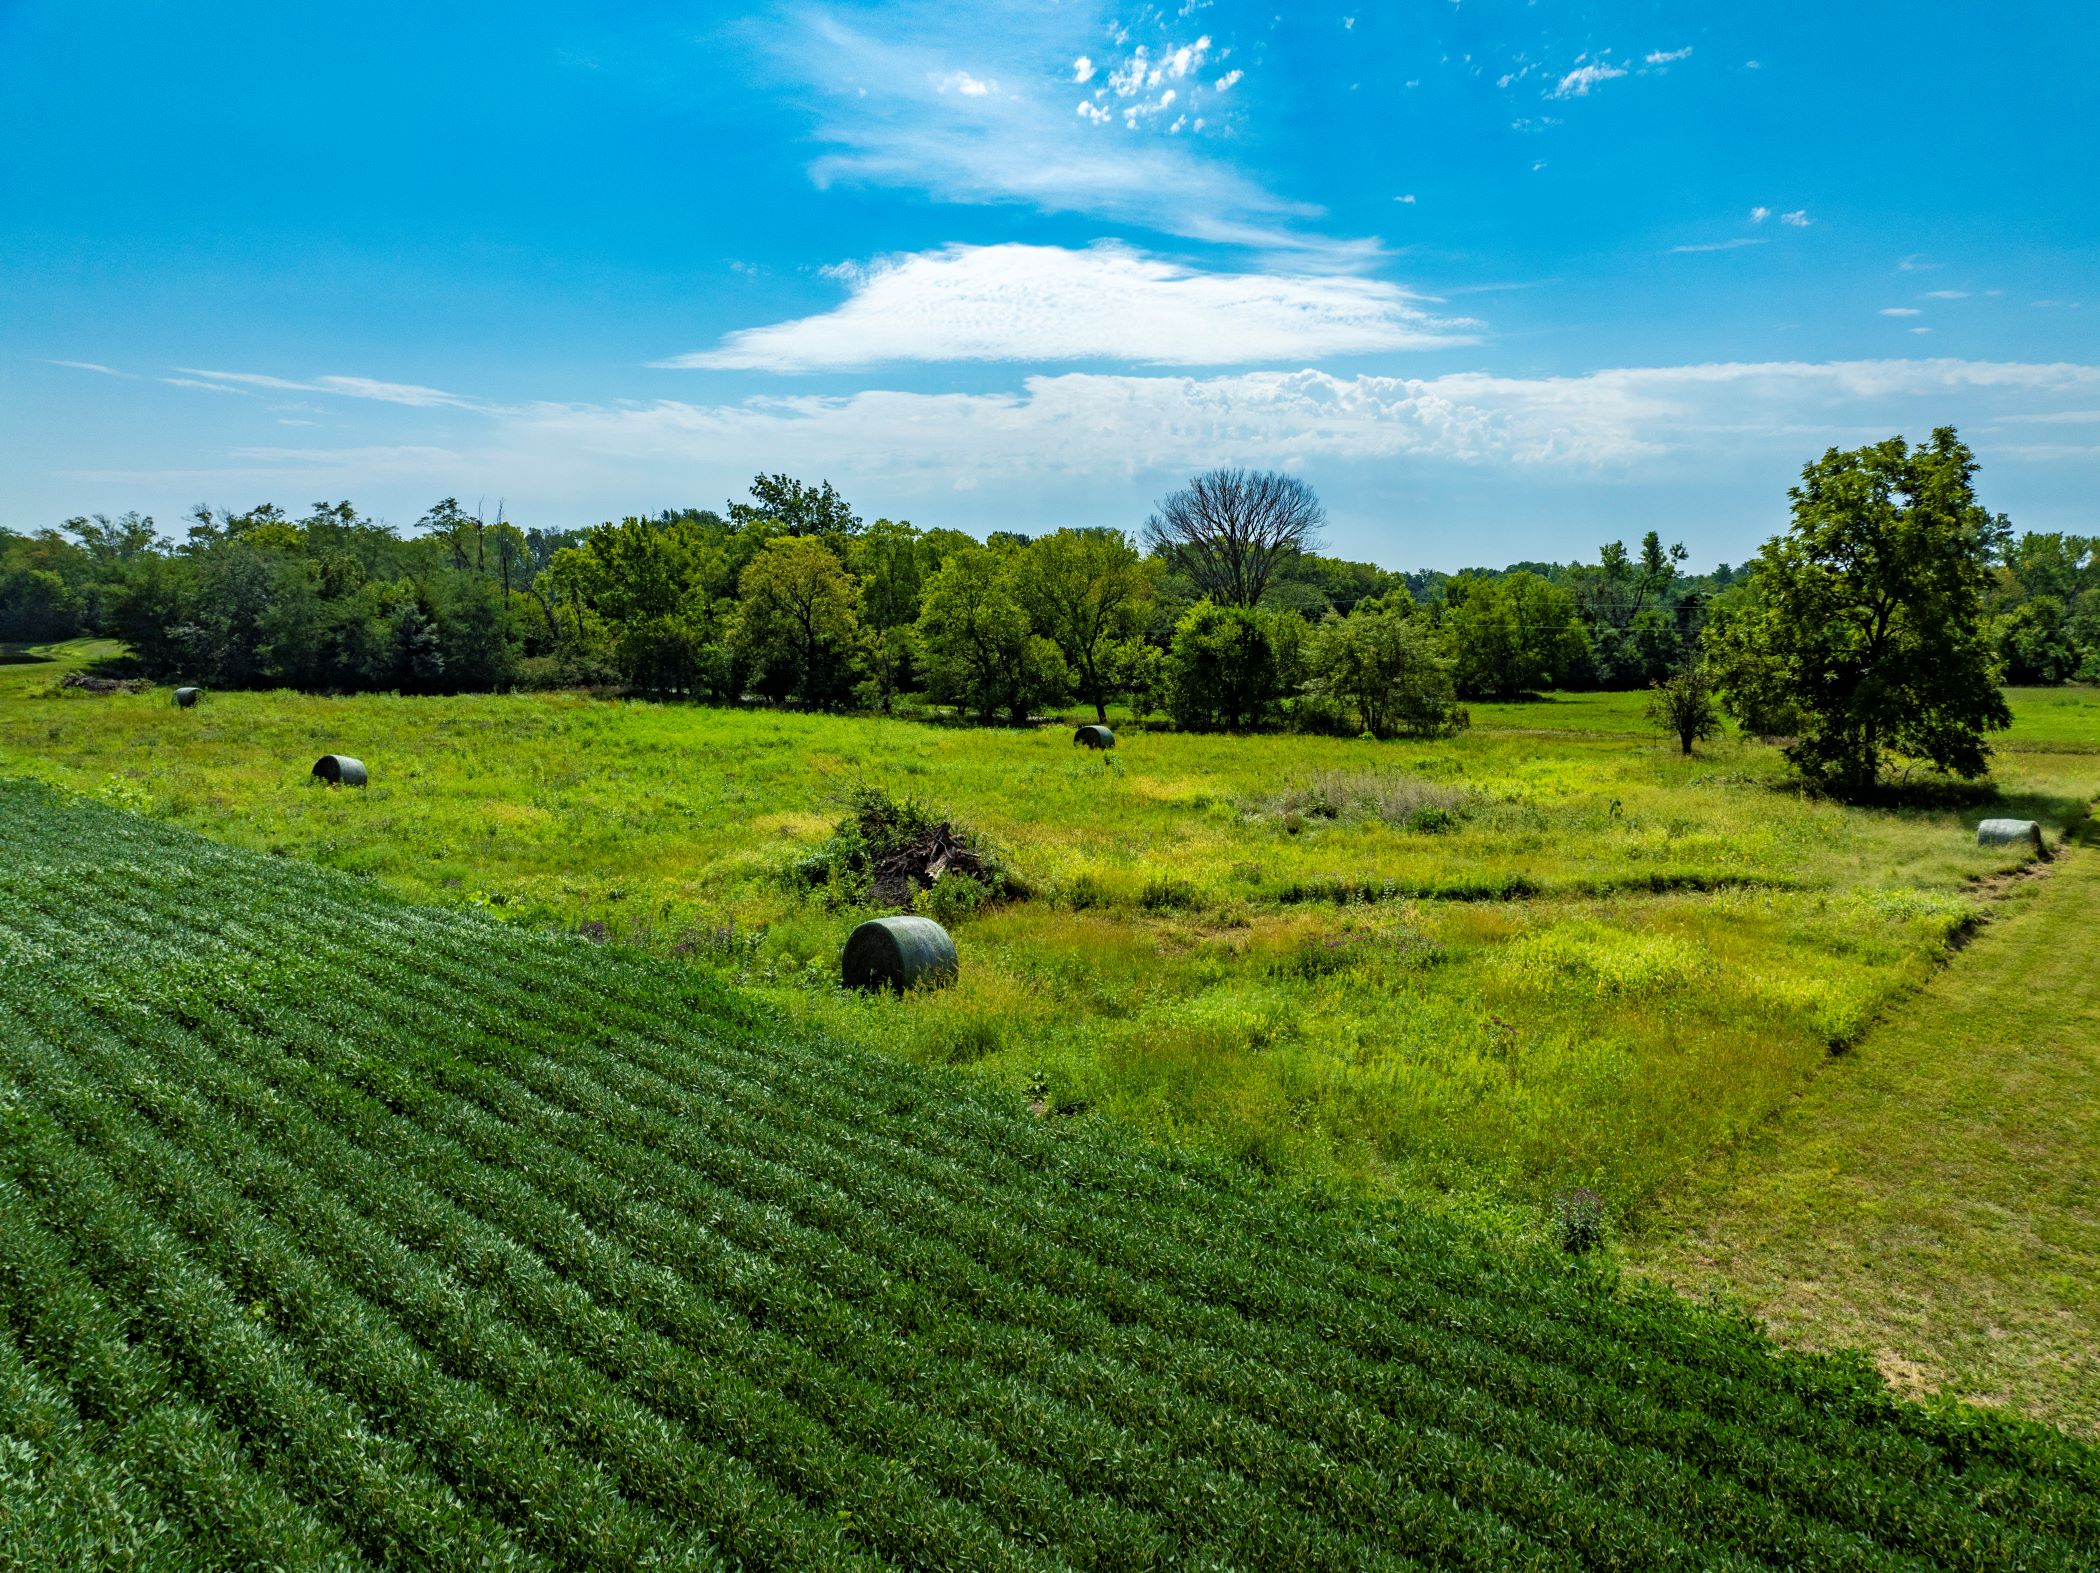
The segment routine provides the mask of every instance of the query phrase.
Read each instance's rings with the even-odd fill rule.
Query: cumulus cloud
[[[1661,66],[1684,60],[1694,52],[1691,46],[1686,46],[1673,51],[1652,51],[1644,57],[1646,64],[1651,67]]]
[[[1754,224],[1761,224],[1770,216],[1771,210],[1768,206],[1759,205],[1750,210],[1749,221]]]
[[[1095,76],[1095,63],[1087,56],[1081,55],[1073,61],[1073,74],[1071,80],[1075,83],[1086,83]]]
[[[1800,228],[1809,227],[1813,221],[1805,209],[1789,211],[1780,215],[1780,222],[1785,225]]]
[[[941,75],[936,79],[941,92],[953,91],[967,97],[985,97],[996,89],[996,82],[977,78],[964,71],[955,71]]]
[[[1432,316],[1423,298],[1390,283],[1350,275],[1199,272],[1117,244],[1081,249],[1007,244],[945,248],[837,271],[852,289],[848,300],[829,312],[730,334],[720,346],[665,362],[673,366],[794,372],[840,369],[903,361],[1028,361],[1096,359],[1146,364],[1219,365],[1296,360],[1468,342],[1472,321]]]
[[[1222,461],[1280,465],[1412,458],[1453,464],[1632,468],[1676,454],[1695,464],[1763,442],[1788,451],[1854,432],[1869,435],[1959,413],[1963,424],[2090,410],[2100,387],[2100,366],[1888,358],[1882,361],[1730,363],[1608,370],[1571,377],[1511,378],[1473,372],[1426,378],[1343,376],[1319,370],[1257,371],[1210,377],[1077,373],[1030,376],[1013,392],[928,393],[873,389],[842,395],[763,396],[732,403],[482,405],[448,395],[488,421],[478,463],[486,470],[618,476],[691,474],[691,467],[792,462],[917,490],[1036,485],[1048,479],[1180,472]],[[331,450],[252,450],[255,462],[329,464]],[[419,467],[439,453],[425,442],[394,449],[400,463]],[[314,387],[343,389],[404,386],[339,376],[313,379]],[[354,449],[367,462],[386,450]],[[230,373],[249,383],[283,380]]]
[[[1236,67],[1215,80],[1213,87],[1214,91],[1221,93],[1227,92],[1239,83],[1244,77],[1244,71]]]

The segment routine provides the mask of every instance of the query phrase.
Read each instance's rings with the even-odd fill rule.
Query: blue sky
[[[0,4],[0,525],[33,529],[74,513],[141,508],[173,527],[188,506],[343,498],[403,525],[444,494],[526,524],[564,525],[737,495],[757,470],[831,478],[863,512],[974,530],[1136,523],[1176,479],[1215,462],[1293,467],[1328,501],[1331,549],[1401,567],[1588,556],[1599,541],[1657,528],[1701,563],[1742,559],[1784,521],[1786,484],[1822,447],[1956,423],[1979,451],[1983,499],[2025,528],[2100,531],[2100,6],[1487,4],[964,4],[273,6],[40,4]]]

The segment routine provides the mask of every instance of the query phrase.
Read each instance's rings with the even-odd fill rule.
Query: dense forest
[[[1068,700],[1170,715],[1181,726],[1427,733],[1463,723],[1458,702],[1540,690],[1646,688],[1680,667],[1698,629],[1756,592],[1749,569],[1686,574],[1683,551],[1650,532],[1636,549],[1608,542],[1591,562],[1406,574],[1318,552],[1319,503],[1299,481],[1220,470],[1170,497],[1136,537],[1100,528],[974,536],[857,515],[831,486],[760,475],[745,500],[557,531],[482,520],[446,498],[405,533],[360,515],[346,500],[295,517],[270,504],[237,514],[197,508],[181,541],[165,540],[149,517],[77,518],[28,536],[0,532],[0,642],[38,642],[96,633],[125,641],[146,676],[218,686],[419,693],[589,685],[651,695],[892,711],[942,704],[984,720],[1017,719]],[[2100,537],[2004,533],[1990,571],[1988,641],[2005,680],[2022,684],[2100,679]]]

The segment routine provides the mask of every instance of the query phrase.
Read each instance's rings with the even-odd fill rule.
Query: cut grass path
[[[2086,1436],[2100,1435],[2100,976],[2092,934],[2100,911],[2100,848],[2089,831],[2086,844],[2064,854],[2045,877],[2024,881],[1970,946],[1854,1049],[1844,1073],[1820,1076],[1764,1137],[1749,1141],[1711,1182],[1681,1197],[1636,1255],[1644,1269],[1689,1290],[1726,1290],[1744,1301],[1785,1341],[1817,1349],[1864,1347],[1899,1390],[1934,1391],[2051,1420]]]

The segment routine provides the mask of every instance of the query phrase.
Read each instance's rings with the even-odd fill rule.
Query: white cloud
[[[981,80],[963,71],[954,71],[936,78],[940,92],[953,91],[968,97],[985,97],[996,89],[996,81]]]
[[[1678,245],[1670,248],[1671,254],[1693,254],[1726,251],[1768,243],[1765,237],[1744,237],[1740,236],[1714,242]]]
[[[1761,224],[1770,216],[1771,210],[1768,206],[1759,205],[1750,210],[1749,221],[1754,224]]]
[[[479,409],[487,407],[461,396],[425,386],[389,382],[354,376],[324,376],[305,382],[264,375],[184,367],[176,368],[190,378],[203,379],[209,384],[232,384],[276,390],[335,393],[343,396],[422,408],[444,407]]]
[[[534,406],[506,419],[506,442],[522,451],[627,464],[736,462],[772,455],[925,485],[1014,484],[1028,477],[1170,472],[1226,461],[1271,464],[1417,457],[1466,464],[1617,466],[1759,438],[1796,448],[1824,443],[1834,432],[1875,431],[1937,419],[1952,405],[1966,424],[2008,401],[2075,397],[2084,405],[2100,387],[2100,367],[1928,360],[1737,364],[1610,370],[1577,377],[1523,379],[1464,373],[1428,379],[1341,377],[1315,370],[1244,373],[1210,378],[1075,374],[1030,377],[1013,393],[928,394],[874,390],[848,395],[753,399],[737,405]]]
[[[1199,272],[1116,244],[1080,249],[1006,244],[953,247],[837,270],[852,290],[847,301],[829,312],[731,334],[719,347],[664,362],[671,366],[801,372],[911,361],[1097,359],[1141,364],[1238,365],[1470,342],[1470,320],[1432,317],[1421,298],[1393,284],[1351,275]]]
[[[2100,366],[1890,358],[1884,361],[1739,363],[1617,369],[1570,377],[1512,378],[1466,372],[1425,379],[1339,375],[1315,370],[1248,372],[1209,377],[1075,373],[1030,376],[1012,393],[924,393],[873,389],[845,395],[765,396],[734,403],[473,405],[490,420],[489,439],[470,468],[522,478],[603,474],[631,490],[635,474],[690,475],[692,465],[794,465],[871,478],[905,489],[1032,485],[1037,479],[1180,471],[1215,463],[1361,462],[1407,457],[1463,464],[1626,467],[1680,453],[1695,461],[1760,440],[1789,451],[1855,432],[1870,433],[1941,420],[2031,419],[2089,409],[2100,388]],[[430,465],[454,451],[412,444],[347,450],[242,450],[258,463]],[[316,385],[355,385],[361,378],[325,378]],[[238,373],[249,384],[282,380]]]
[[[1789,211],[1780,215],[1780,220],[1782,224],[1793,227],[1804,228],[1809,227],[1813,222],[1806,209]]]
[[[1673,51],[1653,51],[1644,56],[1645,64],[1651,67],[1661,66],[1684,60],[1694,52],[1690,45]]]
[[[63,359],[51,359],[47,364],[64,368],[87,371],[111,377],[129,380],[137,380],[137,374],[121,371],[100,363]]]
[[[1881,309],[1880,314],[1886,317],[1899,318],[1917,317],[1923,314],[1919,309],[1911,307],[1890,307]]]
[[[1075,83],[1086,83],[1094,77],[1096,69],[1093,61],[1088,56],[1082,55],[1073,60],[1073,74],[1071,80]]]
[[[1932,300],[1958,300],[1968,298],[1969,292],[1961,290],[1944,289],[1925,292],[1921,298]]]
[[[1220,93],[1227,92],[1239,83],[1244,77],[1244,71],[1236,67],[1217,79],[1213,85],[1213,91]]]
[[[1080,100],[1076,107],[1077,114],[1081,117],[1097,124],[1107,121],[1111,118],[1111,111],[1088,100]]]
[[[828,147],[808,168],[818,186],[847,182],[919,190],[950,203],[1022,203],[1047,212],[1073,213],[1198,240],[1246,246],[1330,268],[1360,267],[1380,254],[1376,240],[1326,236],[1312,228],[1323,210],[1267,190],[1194,137],[1109,136],[1104,114],[1072,107],[1057,73],[1037,92],[1041,59],[1063,57],[1054,43],[1064,25],[1047,14],[1002,15],[1000,29],[970,35],[986,81],[1000,90],[976,96],[938,88],[953,72],[951,26],[924,25],[915,37],[893,27],[878,37],[820,9],[790,13],[788,24],[767,35],[776,66],[818,102],[817,139]],[[1154,95],[1193,76],[1210,50],[1207,35],[1154,57],[1146,51],[1141,78],[1128,62],[1108,73],[1120,86],[1108,103],[1120,119],[1127,98],[1156,105],[1130,124],[1133,130],[1159,113]]]
[[[1417,199],[1413,193],[1396,196],[1393,200],[1399,203],[1407,205],[1414,205]]]
[[[1601,60],[1584,64],[1578,63],[1577,67],[1564,75],[1546,97],[1556,99],[1587,96],[1594,87],[1603,82],[1624,77],[1629,73],[1623,68]]]

